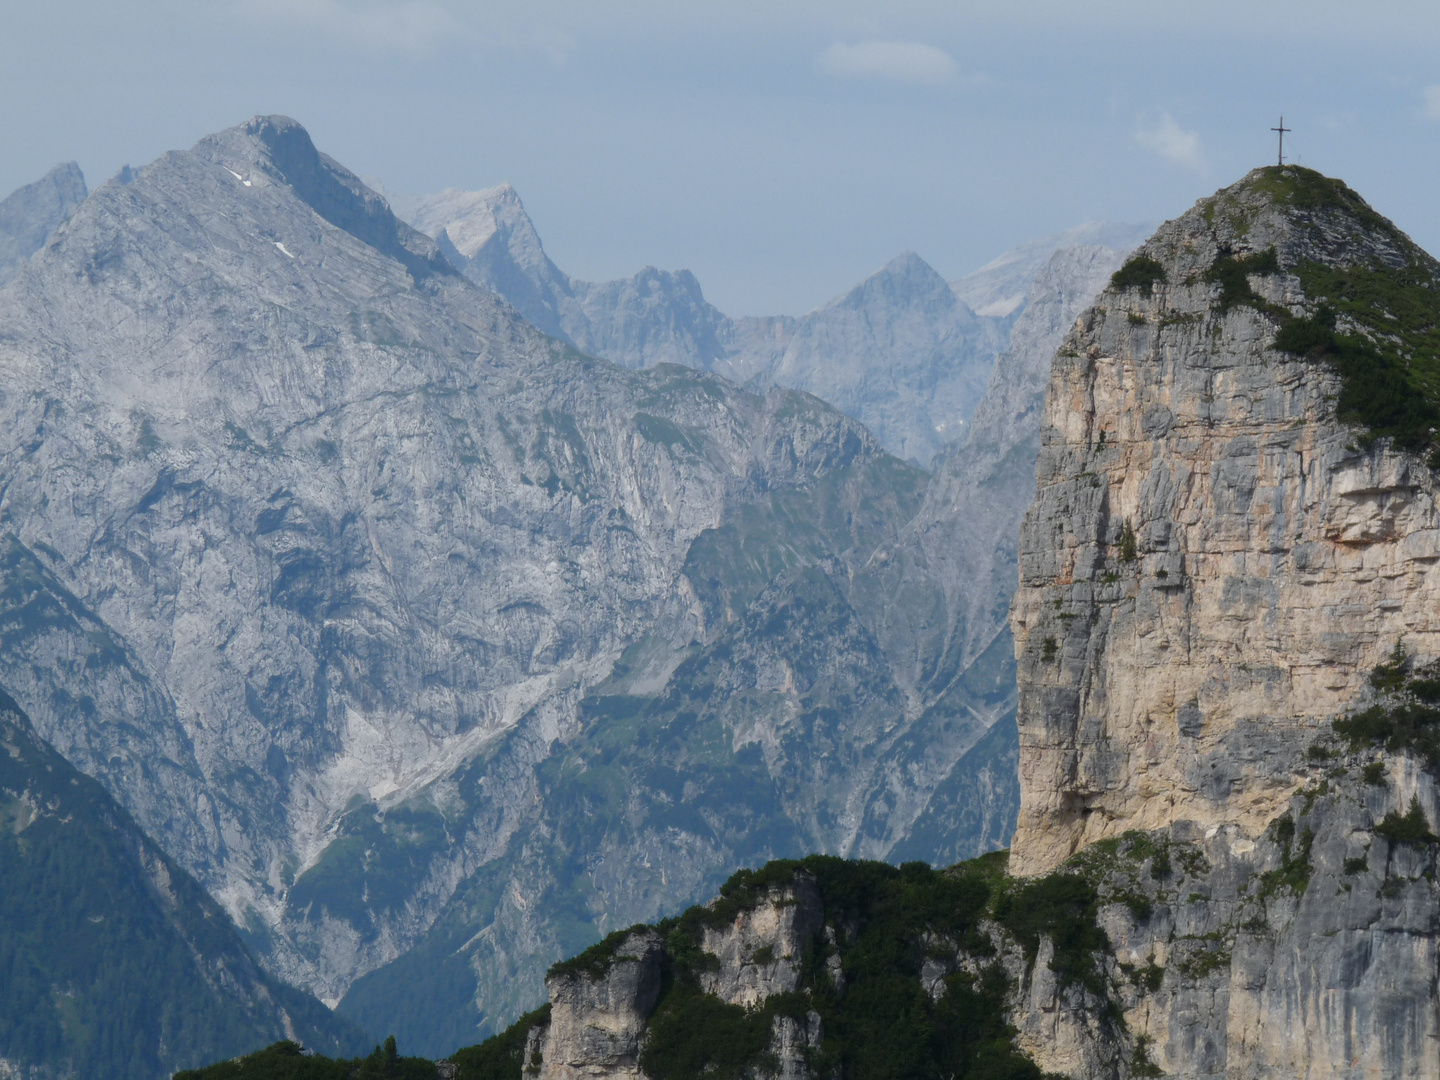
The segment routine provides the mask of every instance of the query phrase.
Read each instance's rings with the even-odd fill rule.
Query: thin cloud
[[[1440,85],[1432,85],[1425,88],[1422,92],[1424,116],[1433,120],[1440,120]]]
[[[1163,113],[1157,125],[1137,132],[1135,138],[1139,143],[1174,164],[1197,171],[1202,171],[1206,164],[1199,133],[1182,128],[1168,113]]]
[[[851,44],[835,41],[817,57],[816,66],[821,72],[840,77],[876,78],[922,85],[939,86],[955,82],[959,76],[959,68],[955,60],[941,49],[919,42],[869,40]]]
[[[287,24],[317,30],[330,36],[371,48],[414,54],[426,53],[459,29],[449,10],[430,0],[405,0],[399,3],[348,3],[341,0],[241,0],[236,9],[242,17],[255,22]]]

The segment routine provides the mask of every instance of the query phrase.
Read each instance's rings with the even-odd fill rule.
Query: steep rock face
[[[536,1059],[515,1052],[522,1047],[545,1046],[541,1075],[550,1070],[553,1051],[564,1075],[635,1076],[666,1080],[712,1075],[798,1080],[837,1075],[993,1075],[1038,1080],[1040,1072],[1017,1048],[1005,1018],[1006,1004],[1033,982],[1024,947],[990,913],[1004,904],[1003,855],[937,872],[919,863],[898,867],[818,856],[736,873],[713,901],[654,927],[623,930],[551,971],[549,1014],[533,1013],[496,1038],[456,1056],[472,1063],[493,1062],[513,1075],[530,1075]],[[643,973],[653,955],[663,976],[657,995]]]
[[[1434,616],[1440,552],[1434,475],[1419,452],[1401,448],[1414,401],[1396,394],[1385,413],[1374,406],[1389,351],[1422,374],[1433,358],[1414,326],[1434,325],[1440,266],[1341,184],[1294,167],[1258,170],[1159,230],[1067,337],[1055,359],[1045,408],[1035,501],[1020,532],[1020,584],[1011,615],[1019,673],[1021,811],[1010,866],[1023,874],[1082,873],[1099,888],[1111,993],[1127,1027],[1105,1026],[1101,1000],[1038,983],[1012,1015],[1040,1066],[1074,1076],[1290,1077],[1435,1076],[1440,1073],[1437,966],[1440,896],[1434,880],[1438,802],[1433,760],[1395,740],[1337,742],[1330,722],[1372,702],[1372,675],[1401,640],[1414,657],[1440,655]],[[1375,439],[1360,421],[1401,433]]]
[[[1020,674],[1023,805],[1015,846],[1016,868],[1027,873],[1051,867],[1082,845],[1132,827],[1154,827],[1182,818],[1259,832],[1294,791],[1293,769],[1314,730],[1358,697],[1369,673],[1401,636],[1421,655],[1440,653],[1429,611],[1440,582],[1440,526],[1432,474],[1417,457],[1378,442],[1364,450],[1353,428],[1334,421],[1341,380],[1328,365],[1273,349],[1277,319],[1253,303],[1229,302],[1207,274],[1221,256],[1276,250],[1280,271],[1247,278],[1262,301],[1302,313],[1307,302],[1294,268],[1308,262],[1337,266],[1434,261],[1413,250],[1393,226],[1377,226],[1345,205],[1298,207],[1268,191],[1268,174],[1257,173],[1162,228],[1139,252],[1164,268],[1168,284],[1107,291],[1062,346],[1053,366],[1037,470],[1038,493],[1021,532],[1021,583],[1012,616]]]
[[[887,854],[1004,709],[1010,690],[1001,649],[961,672],[931,659],[929,639],[898,636],[865,572],[877,548],[893,545],[923,499],[927,476],[886,454],[863,428],[811,396],[778,389],[752,394],[715,375],[666,364],[629,372],[545,337],[453,269],[441,244],[397,220],[381,197],[316,149],[294,121],[263,116],[103,185],[0,293],[0,671],[45,737],[104,786],[221,901],[273,969],[414,1048],[443,1054],[535,1004],[547,965],[611,930],[709,896],[735,864],[817,850]],[[953,790],[948,804],[977,834],[949,838],[956,849],[1003,844],[1008,813]]]
[[[550,1004],[549,1022],[541,1044],[540,1080],[576,1080],[580,1078],[643,1077],[639,1064],[641,1036],[662,989],[663,953],[661,938],[652,930],[644,928],[625,936],[600,972],[582,970],[553,974],[547,981]]]
[[[824,918],[823,899],[814,876],[801,871],[788,883],[772,885],[756,905],[736,913],[732,922],[720,927],[704,927],[701,949],[719,960],[714,970],[701,973],[700,988],[728,1004],[755,1007],[773,994],[794,993],[801,985],[801,963],[813,937],[822,930]]]
[[[37,182],[19,188],[0,202],[0,286],[13,277],[23,263],[44,245],[87,196],[85,180],[77,163],[59,164]]]
[[[100,779],[262,939],[279,969],[334,998],[357,972],[391,957],[431,920],[464,875],[503,849],[533,782],[524,778],[562,730],[573,730],[575,703],[643,628],[662,622],[683,642],[703,632],[681,572],[692,539],[760,491],[803,484],[832,468],[879,454],[863,430],[814,401],[778,392],[762,399],[682,368],[628,374],[544,339],[454,272],[432,241],[394,219],[381,199],[316,150],[294,122],[263,117],[102,187],[3,292],[5,522],[13,537],[6,566],[16,628],[4,660],[43,733]],[[428,850],[388,886],[350,896],[323,858],[347,809],[423,790]],[[325,903],[290,904],[289,889],[318,863]],[[499,772],[483,792],[436,784],[479,756],[473,776]],[[496,742],[526,716],[525,737]]]

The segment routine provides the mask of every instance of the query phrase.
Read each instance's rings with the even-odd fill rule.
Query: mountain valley
[[[107,790],[161,849],[225,908],[262,964],[359,1024],[431,1055],[474,1041],[537,1003],[547,965],[623,924],[658,918],[711,895],[737,865],[814,852],[954,862],[1006,844],[1016,811],[1014,664],[1005,616],[1045,366],[1056,339],[1124,254],[1100,245],[1059,249],[1005,319],[977,316],[919,259],[906,255],[829,312],[793,323],[797,341],[867,309],[893,321],[959,318],[979,339],[925,329],[920,338],[975,361],[967,377],[987,434],[942,452],[934,477],[887,452],[867,428],[813,396],[751,377],[744,389],[688,352],[640,369],[595,359],[518,318],[519,300],[470,283],[450,248],[397,220],[381,197],[316,149],[294,121],[263,116],[85,192],[78,170],[61,169],[7,208],[20,257],[0,295],[3,443],[0,680],[42,739]],[[591,310],[629,311],[625,289],[603,287]]]

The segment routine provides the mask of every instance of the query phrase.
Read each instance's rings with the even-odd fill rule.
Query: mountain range
[[[646,271],[630,282],[580,287],[546,259],[516,197],[462,200],[434,238],[396,217],[385,198],[317,149],[294,120],[262,116],[85,191],[63,167],[6,208],[16,256],[0,297],[0,620],[0,680],[37,738],[98,783],[175,866],[218,901],[268,972],[320,997],[362,1028],[436,1055],[500,1027],[537,1002],[548,963],[614,929],[707,898],[739,863],[818,852],[947,862],[1004,845],[1016,815],[1014,659],[1004,616],[1014,578],[1014,527],[1029,500],[1044,376],[1055,341],[1124,255],[1100,243],[1054,249],[1016,306],[981,317],[916,256],[903,256],[848,295],[800,320],[772,320],[774,363],[746,374],[744,351],[704,352],[760,324],[715,313],[689,275]],[[888,450],[858,414],[928,424],[964,397],[974,433],[963,443],[898,444],[907,459],[936,453],[933,476]],[[828,371],[858,420],[797,386]],[[973,286],[999,304],[1018,259],[984,270]],[[0,1056],[65,1075],[63,1067],[13,1043]]]
[[[892,454],[927,468],[944,446],[964,441],[965,427],[983,395],[997,354],[1004,348],[1034,280],[1054,250],[1100,246],[1126,252],[1142,241],[1150,227],[1098,222],[1032,241],[951,284],[913,251],[901,254],[848,292],[803,316],[728,317],[706,301],[694,274],[646,268],[629,278],[597,283],[571,278],[550,260],[516,190],[510,184],[469,192],[451,189],[423,198],[392,193],[373,181],[403,218],[431,237],[467,276],[503,297],[532,324],[590,354],[636,369],[667,361],[715,372],[753,389],[781,386],[813,393],[866,425]]]

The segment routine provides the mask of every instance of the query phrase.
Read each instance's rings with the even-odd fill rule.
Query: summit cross
[[[1278,133],[1279,144],[1278,151],[1278,159],[1277,164],[1282,167],[1284,163],[1283,150],[1283,138],[1284,134],[1292,130],[1284,127],[1283,116],[1281,116],[1279,126],[1269,129]]]

